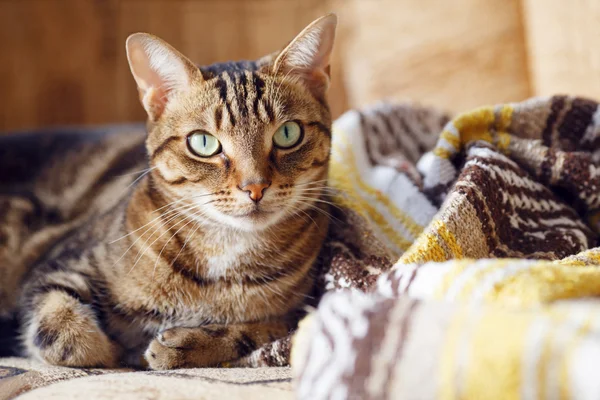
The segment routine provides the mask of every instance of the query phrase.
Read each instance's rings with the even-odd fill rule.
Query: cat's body
[[[60,144],[44,155],[56,165],[41,163],[40,171],[14,194],[16,179],[0,179],[0,195],[9,205],[4,216],[6,226],[24,231],[7,242],[2,268],[12,283],[0,291],[5,314],[14,306],[14,295],[21,292],[19,305],[23,323],[23,344],[28,354],[54,364],[78,366],[114,366],[120,363],[143,364],[142,354],[151,368],[207,366],[241,358],[262,344],[288,333],[294,313],[301,308],[313,284],[312,268],[327,231],[328,221],[324,200],[330,142],[330,115],[324,97],[335,17],[329,16],[315,22],[278,55],[250,62],[215,65],[199,69],[165,43],[148,35],[133,35],[128,42],[128,55],[149,119],[147,137],[137,133],[109,136],[65,150]],[[38,226],[44,237],[31,245],[31,234]],[[23,281],[24,272],[31,263],[35,264]],[[148,168],[141,177],[130,173]],[[7,171],[7,167],[0,158],[0,170]]]
[[[75,128],[46,130],[29,133],[19,133],[0,137],[0,317],[8,317],[17,306],[19,283],[25,274],[33,265],[50,256],[49,251],[71,232],[75,231],[93,216],[106,212],[130,194],[130,186],[141,174],[135,173],[148,167],[144,142],[147,136],[142,125],[123,125],[111,127],[79,129]]]

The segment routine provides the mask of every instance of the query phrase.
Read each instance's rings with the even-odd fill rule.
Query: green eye
[[[273,141],[275,146],[283,149],[290,148],[294,146],[299,143],[302,137],[302,130],[299,124],[293,121],[288,121],[278,128],[273,137]]]
[[[212,135],[206,132],[202,131],[195,131],[188,136],[188,145],[192,152],[201,157],[209,157],[218,153],[221,151],[221,145],[219,141]]]

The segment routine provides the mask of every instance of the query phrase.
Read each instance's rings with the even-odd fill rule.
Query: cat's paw
[[[32,321],[28,331],[27,347],[30,353],[49,364],[74,367],[113,367],[117,365],[118,359],[118,352],[115,346],[97,324],[93,313],[88,307],[71,297],[59,292],[50,294],[47,301]]]
[[[228,360],[222,358],[227,353],[220,343],[214,339],[222,338],[227,328],[216,328],[212,329],[208,327],[198,328],[187,328],[177,327],[160,332],[157,336],[150,344],[145,353],[145,357],[150,369],[161,370],[188,367],[203,367],[214,366],[220,362]]]
[[[151,342],[144,355],[150,369],[157,370],[165,370],[186,367],[186,352],[193,350],[189,349],[180,349],[166,346],[160,343],[160,341],[156,338]]]
[[[215,342],[214,339],[223,338],[227,332],[227,327],[213,326],[210,325],[198,328],[193,328],[177,327],[161,331],[156,338],[163,346],[174,348],[202,348]]]

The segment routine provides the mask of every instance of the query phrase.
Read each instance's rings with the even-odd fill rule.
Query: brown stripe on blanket
[[[558,130],[560,143],[560,150],[567,151],[590,150],[581,147],[581,140],[588,127],[593,121],[593,116],[598,107],[596,103],[587,99],[575,98],[572,102],[570,108],[564,117],[562,123],[558,126]]]
[[[541,137],[544,145],[551,147],[553,143],[553,133],[558,122],[559,117],[562,112],[564,108],[567,97],[565,96],[555,96],[551,98],[550,103],[551,113],[549,114],[542,132]]]
[[[464,180],[477,187],[485,204],[485,208],[494,222],[493,235],[490,231],[485,235],[490,238],[495,237],[509,248],[515,251],[514,255],[552,254],[551,259],[557,259],[588,248],[591,243],[593,235],[589,229],[580,221],[576,213],[571,209],[563,205],[558,198],[545,188],[529,197],[528,191],[512,185],[500,178],[500,174],[496,174],[497,179],[493,179],[491,174],[481,166],[467,162],[464,170],[457,182],[457,187]],[[531,204],[548,200],[552,200],[561,206],[559,210],[549,212],[536,211],[522,207],[516,208],[514,203],[517,197],[525,204]],[[560,217],[573,222],[566,225],[562,224],[546,225],[540,222],[540,218],[551,218],[555,219]],[[500,168],[504,165],[496,158],[489,158],[477,157],[476,160],[483,165],[495,165]],[[581,243],[576,232],[589,239],[586,243]],[[523,221],[528,221],[535,226],[518,223],[519,219]],[[572,240],[561,240],[565,236],[569,236]],[[527,181],[529,177],[523,176],[522,180]],[[527,235],[534,232],[538,235]],[[504,157],[497,153],[498,158]]]

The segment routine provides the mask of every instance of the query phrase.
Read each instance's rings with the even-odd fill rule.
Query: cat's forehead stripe
[[[253,108],[254,112],[256,115],[260,115],[259,112],[259,103],[261,100],[263,96],[265,87],[265,83],[263,79],[260,77],[258,73],[253,72],[252,75],[256,94],[254,100],[254,104]]]
[[[220,130],[221,129],[222,117],[223,112],[222,105],[221,107],[220,105],[215,108],[214,118],[215,122],[215,126],[217,130]]]
[[[206,66],[198,66],[203,75],[204,79],[210,79],[215,77],[225,72],[233,73],[243,71],[257,71],[259,67],[255,61],[245,61],[229,62],[217,63]]]
[[[249,92],[247,85],[246,71],[235,74],[236,94],[237,109],[242,118],[247,117],[249,112],[246,102]]]
[[[231,126],[234,127],[236,123],[236,119],[232,111],[231,103],[228,97],[228,75],[226,71],[224,73],[216,77],[215,85],[219,93],[219,96],[221,100],[225,105]]]
[[[236,71],[232,70],[227,70],[214,77],[215,86],[220,100],[224,104],[229,122],[231,127],[235,127],[239,120],[249,118],[250,116],[255,117],[266,123],[272,122],[275,118],[275,114],[273,105],[265,95],[266,91],[266,83],[263,77],[258,72],[249,70]],[[223,110],[215,111],[215,124],[218,130],[222,128],[222,116]]]

